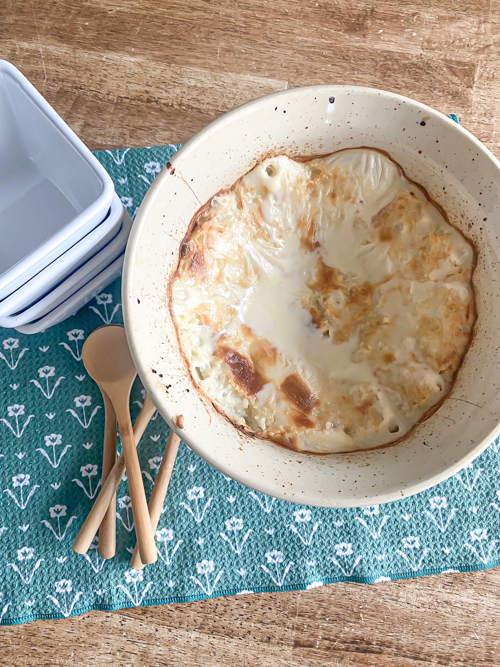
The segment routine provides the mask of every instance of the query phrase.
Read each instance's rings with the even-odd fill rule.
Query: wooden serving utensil
[[[117,325],[109,325],[94,330],[86,340],[82,348],[82,360],[90,376],[107,395],[115,410],[121,438],[137,540],[142,562],[148,564],[157,561],[156,547],[148,510],[144,486],[131,422],[129,405],[131,388],[137,374],[128,346],[124,328]]]
[[[101,389],[105,411],[105,417],[103,447],[102,472],[102,484],[103,486],[116,461],[117,443],[117,422],[115,410],[110,400],[105,392]],[[116,492],[112,498],[105,515],[99,528],[99,545],[98,543],[99,554],[106,559],[112,558],[115,554],[116,550]]]
[[[180,441],[179,436],[171,429],[166,445],[163,456],[154,484],[153,490],[148,505],[149,513],[153,531],[156,531],[170,480],[176,457]],[[138,548],[138,544],[136,544],[130,563],[131,567],[135,569],[142,569],[144,566]]]
[[[72,545],[73,550],[77,553],[85,554],[88,550],[94,537],[98,530],[112,499],[115,495],[121,480],[125,471],[125,461],[124,452],[122,451],[109,474],[96,500]],[[135,422],[133,430],[134,431],[135,445],[137,446],[156,409],[148,395],[146,395],[142,408]]]

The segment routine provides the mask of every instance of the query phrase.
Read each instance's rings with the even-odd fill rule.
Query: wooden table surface
[[[299,0],[0,0],[0,55],[20,68],[91,149],[182,142],[222,113],[250,99],[288,87],[324,83],[376,86],[415,98],[442,111],[459,113],[462,123],[500,157],[500,0]],[[0,665],[22,667],[54,665],[229,666],[299,666],[337,665],[356,666],[500,665],[500,570],[479,573],[443,575],[377,585],[335,584],[317,590],[216,599],[193,603],[113,612],[92,612],[72,619],[40,622],[0,629]]]

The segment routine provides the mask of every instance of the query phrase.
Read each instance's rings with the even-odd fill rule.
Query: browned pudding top
[[[368,149],[352,149],[302,163],[283,156],[264,160],[229,191],[212,198],[185,243],[173,286],[171,307],[177,324],[180,341],[194,379],[230,419],[261,436],[299,450],[318,452],[348,451],[378,446],[401,438],[443,400],[449,390],[469,342],[475,317],[473,283],[474,247],[453,227],[420,187],[406,178],[400,167],[380,152]]]

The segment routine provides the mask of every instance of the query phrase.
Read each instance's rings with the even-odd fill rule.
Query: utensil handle
[[[152,526],[153,534],[156,531],[166,495],[179,446],[180,440],[179,436],[171,430],[165,448],[163,456],[155,481],[153,489],[148,505],[149,515]],[[142,569],[144,565],[139,552],[138,545],[136,543],[130,563],[131,567],[135,569]]]
[[[112,499],[116,492],[125,471],[125,460],[123,451],[122,451],[106,480],[94,504],[75,539],[72,546],[73,550],[77,553],[83,554],[87,553],[94,537],[97,532]],[[134,429],[135,446],[137,446],[156,409],[148,395],[146,395],[142,408],[134,424]]]
[[[142,561],[146,564],[154,563],[157,559],[156,547],[147,505],[147,501],[133,433],[128,404],[128,400],[123,406],[117,405],[117,416],[123,451],[125,458],[125,466],[127,474],[127,480],[131,501],[136,537]]]
[[[115,410],[110,400],[105,392],[102,392],[105,410],[104,438],[103,447],[102,478],[102,484],[104,484],[116,461],[117,439],[117,423]],[[99,554],[106,559],[112,558],[115,554],[116,550],[116,492],[112,498],[99,529]]]

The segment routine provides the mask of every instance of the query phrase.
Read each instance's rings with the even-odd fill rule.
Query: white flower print
[[[380,514],[380,510],[378,505],[375,505],[371,506],[365,506],[361,507],[361,509],[364,515],[367,516],[379,515]]]
[[[258,494],[250,490],[249,495],[255,500],[256,500],[264,512],[264,513],[269,514],[271,511],[275,501],[275,498],[271,498],[271,497],[260,494]]]
[[[447,509],[447,499],[444,497],[437,496],[429,499],[429,502],[432,510],[436,511],[436,515],[428,510],[424,510],[424,515],[426,515],[443,534],[447,529],[457,510],[457,508],[452,508],[448,514],[446,521],[443,516],[443,510]]]
[[[487,543],[489,538],[487,529],[481,528],[476,528],[470,532],[472,544],[467,542],[464,546],[470,549],[483,564],[487,565],[491,558],[494,550],[499,540],[492,540],[489,545]],[[487,551],[485,553],[485,543],[487,547]]]
[[[125,579],[127,584],[133,584],[133,592],[121,584],[116,587],[119,588],[126,594],[134,606],[140,606],[149,589],[154,585],[151,581],[146,584],[140,597],[139,598],[138,583],[143,583],[143,570],[138,570],[130,569],[125,572]]]
[[[356,519],[370,534],[374,539],[378,539],[380,536],[383,528],[390,518],[390,515],[384,515],[380,521],[377,528],[375,524],[375,517],[380,516],[380,507],[377,505],[367,506],[360,507],[365,518],[357,516]]]
[[[461,472],[454,474],[454,478],[458,480],[467,491],[472,492],[482,472],[482,468],[479,468],[475,471],[473,476],[469,471],[473,471],[474,467],[472,463],[467,463],[464,467]]]
[[[403,547],[407,549],[419,549],[421,545],[420,544],[420,538],[418,537],[408,536],[410,537],[403,538],[402,543],[403,541]]]
[[[173,530],[164,528],[163,529],[157,530],[155,534],[156,536],[157,541],[162,541],[166,542],[169,541],[173,541],[174,537],[173,534]]]
[[[90,407],[92,402],[91,396],[82,395],[74,398],[74,402],[77,409],[81,407],[83,416],[81,420],[80,417],[73,409],[67,409],[66,412],[69,412],[72,416],[76,418],[82,427],[86,429],[90,426],[92,420],[99,409],[101,409],[101,406],[96,406],[91,413],[90,417],[88,419],[87,417],[85,408]]]
[[[30,585],[33,579],[35,573],[39,568],[44,559],[40,558],[33,564],[26,562],[34,559],[34,548],[23,547],[16,552],[19,565],[16,563],[8,563],[7,565],[13,569],[19,576],[25,585]]]
[[[242,530],[243,526],[243,520],[241,519],[233,518],[224,522],[227,530],[230,531],[237,531]]]
[[[131,500],[129,496],[124,496],[120,498],[119,497],[118,502],[120,509],[127,509],[131,507]]]
[[[71,445],[65,445],[58,458],[56,455],[56,448],[62,444],[62,434],[52,434],[44,436],[45,448],[53,450],[50,455],[42,448],[37,448],[37,451],[42,454],[53,468],[57,468],[64,456],[71,447]]]
[[[62,541],[65,537],[70,526],[77,517],[75,516],[71,516],[66,523],[64,530],[62,530],[61,522],[61,518],[66,517],[68,506],[57,504],[49,508],[49,517],[56,520],[56,526],[52,525],[52,523],[45,519],[40,522],[47,527],[58,541]]]
[[[187,495],[189,500],[197,499],[201,499],[204,498],[204,489],[201,487],[194,487],[194,488],[187,490]]]
[[[133,200],[131,197],[127,197],[125,196],[120,198],[122,203],[125,208],[129,208],[133,206]]]
[[[50,388],[49,378],[54,377],[55,375],[55,367],[47,365],[38,369],[38,373],[40,380],[45,380],[45,387],[43,387],[39,381],[35,379],[31,379],[30,382],[34,384],[42,393],[49,401],[54,395],[55,391],[60,384],[65,378],[64,376],[60,376],[53,384],[52,388]]]
[[[158,470],[162,460],[162,456],[156,456],[148,460],[149,465],[151,470]]]
[[[89,548],[90,553],[82,554],[82,556],[90,565],[93,570],[96,574],[102,570],[106,560],[99,555],[98,550],[98,536],[96,535],[93,539],[91,544]],[[91,556],[92,551],[95,551],[95,556],[94,561]]]
[[[119,302],[109,313],[108,306],[112,306],[113,299],[112,294],[102,293],[95,297],[96,302],[98,306],[103,306],[102,311],[98,308],[94,306],[89,306],[90,310],[97,314],[104,324],[110,324],[121,306]]]
[[[126,572],[125,573],[125,578],[127,583],[129,583],[142,582],[143,580],[143,572],[144,571],[140,570],[131,569]]]
[[[2,341],[2,345],[4,350],[10,354],[6,356],[3,352],[0,352],[0,357],[7,365],[11,371],[15,370],[18,366],[19,362],[24,355],[30,348],[24,348],[20,351],[15,360],[14,359],[14,353],[13,351],[19,347],[19,339],[7,338]]]
[[[84,331],[82,330],[77,329],[67,332],[68,339],[71,341],[79,341],[84,339]]]
[[[428,499],[430,504],[432,509],[443,509],[447,507],[447,501],[445,497],[436,497]]]
[[[69,351],[73,358],[77,361],[81,361],[81,350],[80,343],[84,338],[84,330],[80,329],[75,329],[67,332],[67,336],[70,343],[76,343],[73,347],[65,342],[60,342],[59,345],[64,347],[65,349]]]
[[[308,509],[299,509],[293,513],[294,519],[297,523],[307,522],[311,521],[312,517],[312,512]]]
[[[282,563],[284,558],[283,552],[275,550],[266,553],[265,555],[267,562],[267,563],[271,564]]]
[[[102,293],[95,297],[96,303],[99,305],[107,305],[112,303],[113,299],[112,294]]]
[[[306,546],[310,546],[314,536],[322,521],[316,521],[308,535],[306,525],[307,524],[312,521],[312,514],[311,510],[302,508],[303,509],[296,510],[293,514],[295,522],[300,525],[289,524],[289,527],[293,533],[297,535],[301,541]],[[303,530],[300,529],[301,524],[303,524]]]
[[[104,151],[112,158],[116,165],[120,166],[124,161],[127,154],[131,149],[127,147],[126,149],[122,149],[108,150]]]
[[[289,571],[294,564],[291,560],[290,560],[280,575],[280,566],[284,561],[284,553],[278,550],[273,550],[265,553],[266,560],[268,565],[275,565],[274,572],[273,572],[265,565],[261,564],[260,566],[270,577],[277,586],[282,587]]]
[[[82,407],[82,408],[91,406],[91,398],[92,397],[83,395],[78,397],[74,398],[74,402],[77,408]]]
[[[56,592],[59,593],[68,593],[72,592],[72,581],[63,579],[55,584]]]
[[[131,509],[131,501],[130,496],[126,495],[118,498],[118,506],[120,511],[116,511],[116,516],[122,524],[125,529],[129,532],[133,531],[134,525],[133,515]],[[126,510],[124,516],[122,516],[122,510]]]
[[[470,532],[472,541],[482,541],[487,539],[487,530],[485,529],[476,529]]]
[[[25,414],[25,406],[23,405],[16,404],[7,407],[7,415],[14,418],[15,426],[5,418],[1,418],[0,421],[5,424],[16,438],[21,438],[26,428],[30,422],[34,415],[29,415],[24,422],[22,426],[19,423],[19,417],[23,417]]]
[[[19,474],[19,475],[12,477],[12,484],[14,488],[18,487],[22,487],[28,485],[30,480],[30,475],[28,474]]]
[[[178,503],[188,511],[197,523],[201,523],[202,522],[206,512],[211,503],[213,498],[209,498],[202,509],[200,509],[199,500],[204,498],[205,496],[203,487],[194,487],[186,491],[189,500],[194,501],[195,505],[194,510],[191,506],[184,502]]]
[[[39,375],[40,379],[52,377],[55,375],[55,367],[47,366],[45,366],[37,370]]]
[[[352,544],[346,543],[335,544],[334,548],[337,555],[337,556],[341,557],[345,557],[353,554]]]
[[[205,575],[206,583],[202,583],[197,577],[191,575],[191,578],[204,592],[208,596],[212,595],[224,571],[220,570],[216,576],[212,584],[210,584],[210,579],[209,575],[215,571],[214,561],[205,559],[195,565],[198,575]]]
[[[77,479],[71,480],[74,482],[83,490],[85,494],[89,499],[93,499],[96,495],[98,490],[101,485],[101,480],[99,479],[94,489],[92,489],[92,477],[97,476],[98,472],[98,466],[94,464],[87,464],[80,467],[80,473],[82,478],[88,478],[88,491],[85,484],[81,480]]]
[[[49,516],[52,518],[58,518],[66,516],[67,512],[67,506],[57,505],[54,506],[49,508]]]
[[[239,554],[241,553],[245,543],[253,530],[248,529],[240,542],[238,537],[239,531],[243,531],[243,519],[234,517],[230,519],[225,521],[226,530],[230,533],[234,533],[234,544],[226,534],[222,532],[220,534],[223,540],[227,542],[235,553]]]
[[[155,457],[148,459],[149,466],[150,470],[158,471],[162,460],[162,456],[155,456]],[[146,470],[142,470],[143,475],[154,485],[154,479],[150,473]]]
[[[157,552],[159,557],[167,567],[172,563],[175,555],[183,541],[179,539],[170,553],[168,549],[167,542],[172,542],[174,539],[174,534],[172,529],[163,528],[158,530],[157,530],[155,534],[157,542],[161,544],[162,542],[164,545],[164,553],[159,547]]]
[[[19,339],[9,338],[2,341],[3,349],[8,350],[10,350],[15,349],[19,347]]]
[[[56,593],[63,596],[63,601],[60,601],[52,595],[47,595],[47,597],[59,610],[62,615],[67,618],[72,614],[73,609],[83,592],[77,592],[74,597],[73,600],[69,606],[68,605],[67,595],[72,592],[72,581],[70,580],[63,579],[55,583]]]
[[[27,496],[24,498],[24,487],[28,487],[30,484],[30,474],[19,474],[12,477],[12,485],[13,489],[19,488],[19,499],[14,492],[9,489],[4,489],[4,493],[7,493],[9,496],[22,511],[26,508],[29,501],[37,489],[40,488],[39,485],[33,485],[29,491]]]
[[[154,175],[160,172],[161,168],[160,162],[152,161],[147,163],[144,166],[146,173]]]
[[[407,562],[414,573],[420,569],[425,558],[432,550],[429,548],[425,548],[421,554],[417,553],[422,547],[420,537],[416,536],[409,536],[402,539],[403,547],[407,552],[398,549],[396,552]]]
[[[346,577],[351,577],[360,561],[362,560],[363,556],[361,555],[356,556],[351,566],[348,565],[348,560],[350,556],[355,555],[351,543],[342,542],[334,546],[336,556],[329,556],[330,560],[337,566]]]
[[[199,563],[196,564],[196,566],[198,574],[208,574],[213,572],[215,568],[214,567],[214,561],[204,560]]]
[[[34,556],[34,549],[32,548],[24,547],[19,550],[17,550],[17,560],[22,561],[32,559]]]

